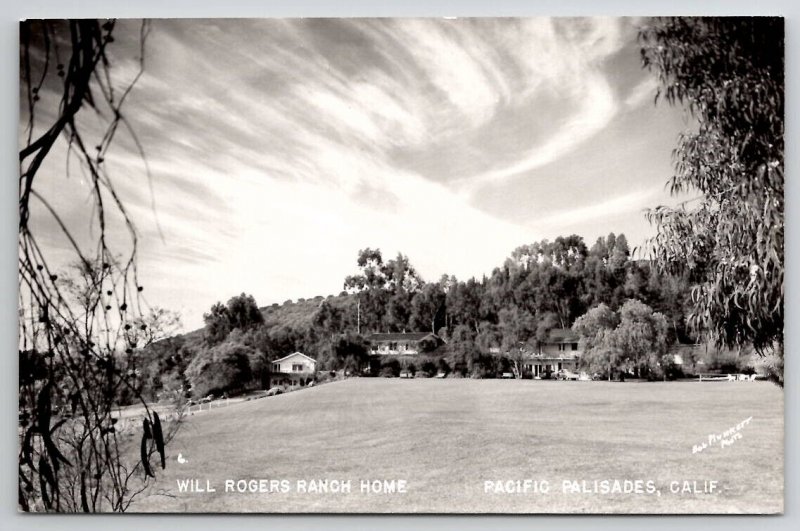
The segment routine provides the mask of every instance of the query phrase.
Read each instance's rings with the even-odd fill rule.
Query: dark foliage
[[[643,65],[656,75],[660,83],[659,95],[671,104],[685,106],[697,122],[697,128],[682,134],[674,151],[675,173],[669,184],[672,192],[698,195],[676,208],[659,207],[648,214],[659,230],[651,245],[656,264],[664,271],[687,276],[693,284],[693,308],[688,322],[698,331],[707,331],[719,344],[734,347],[752,344],[760,354],[783,357],[784,293],[784,20],[772,17],[653,18],[640,32]]]

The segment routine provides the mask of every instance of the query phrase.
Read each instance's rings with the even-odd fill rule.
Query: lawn
[[[421,512],[555,513],[572,512],[673,513],[770,513],[783,512],[783,392],[767,382],[693,382],[637,383],[445,379],[353,379],[237,404],[189,417],[167,449],[168,463],[152,489],[131,508],[135,511],[204,512]],[[650,481],[661,494],[592,492],[595,480]],[[225,492],[225,480],[285,480],[289,492]],[[315,480],[351,482],[351,493],[297,493],[297,480]],[[406,493],[362,493],[360,480],[406,480]],[[733,444],[714,444],[695,454],[692,448],[752,417],[748,423],[725,438]],[[495,493],[494,483],[529,479],[528,493]],[[204,488],[209,483],[217,492],[179,492],[178,480],[197,479]],[[714,492],[669,492],[673,481],[683,490],[685,480],[701,489],[716,480]],[[533,493],[534,482],[550,488],[547,493]],[[571,481],[569,492],[564,492],[564,481]],[[178,453],[188,462],[178,464]]]

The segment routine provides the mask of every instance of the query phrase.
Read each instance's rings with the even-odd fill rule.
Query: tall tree
[[[676,208],[658,207],[647,215],[658,228],[651,245],[654,257],[663,271],[687,274],[696,284],[693,297],[695,305],[689,322],[697,329],[707,329],[719,343],[734,347],[751,342],[759,353],[774,353],[782,369],[784,329],[784,24],[781,18],[765,17],[655,18],[640,30],[642,64],[656,75],[660,83],[659,94],[671,104],[683,104],[697,121],[697,127],[682,134],[674,153],[675,173],[669,184],[673,193],[695,193],[699,195]]]
[[[242,292],[240,295],[232,297],[227,303],[228,317],[232,328],[237,328],[244,330],[256,325],[262,324],[264,319],[253,296]]]
[[[627,372],[632,370],[637,377],[652,376],[658,369],[668,346],[667,335],[667,322],[664,316],[640,301],[632,299],[627,301],[617,314],[604,304],[600,304],[576,320],[572,328],[579,336],[585,354],[581,362],[591,370],[597,369],[606,373],[611,380],[612,371]]]
[[[426,283],[420,291],[415,294],[411,301],[412,311],[411,316],[412,324],[420,330],[428,329],[435,334],[437,329],[437,324],[442,324],[444,318],[446,297],[444,291],[439,283]]]
[[[231,328],[230,319],[228,315],[228,308],[220,302],[216,302],[211,308],[209,312],[204,314],[203,318],[205,326],[204,333],[204,338],[207,344],[212,345],[217,344],[225,340],[230,332]]]
[[[631,299],[622,306],[619,312],[620,322],[614,332],[613,340],[615,345],[627,361],[632,364],[637,377],[649,376],[658,366],[668,347],[667,334],[668,327],[665,317],[640,301]]]
[[[357,302],[356,308],[357,314],[356,319],[358,335],[362,333],[362,325],[367,329],[376,330],[380,328],[385,308],[386,293],[385,288],[388,280],[381,252],[379,249],[367,248],[359,251],[357,259],[357,265],[359,269],[359,274],[348,276],[344,282],[344,288],[347,292],[356,296]]]
[[[516,307],[502,309],[499,314],[499,328],[502,339],[502,349],[511,362],[515,378],[522,378],[523,374],[524,357],[530,340],[535,338],[536,322],[531,314]]]

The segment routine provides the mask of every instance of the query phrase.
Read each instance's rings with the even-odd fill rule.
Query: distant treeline
[[[242,294],[231,298],[226,304],[216,303],[204,316],[205,328],[155,343],[143,355],[143,386],[153,395],[191,391],[195,395],[265,386],[271,361],[298,350],[318,359],[318,369],[360,371],[369,363],[369,347],[365,338],[373,332],[431,331],[442,337],[448,344],[422,361],[473,376],[490,375],[509,368],[509,353],[542,340],[552,328],[570,328],[578,318],[600,305],[612,312],[618,312],[629,299],[642,304],[636,311],[655,314],[666,329],[653,332],[665,344],[695,342],[685,324],[690,305],[690,285],[685,278],[661,276],[646,260],[633,260],[625,235],[610,234],[588,247],[580,236],[574,235],[518,247],[491,275],[463,281],[449,275],[426,283],[403,253],[386,261],[379,249],[362,249],[358,254],[353,275],[346,277],[341,294],[286,302],[259,309],[252,296]],[[591,336],[585,339],[586,347],[593,347]]]

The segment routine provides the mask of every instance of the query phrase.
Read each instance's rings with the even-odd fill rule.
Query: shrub
[[[429,376],[432,376],[436,374],[437,370],[436,364],[430,359],[426,359],[423,363],[421,367],[421,371],[425,373]]]
[[[400,375],[401,369],[401,365],[399,361],[395,358],[391,358],[384,361],[381,365],[380,376],[386,377],[390,377],[392,376],[396,377]]]
[[[242,344],[225,342],[210,349],[203,349],[195,357],[186,369],[186,375],[192,387],[192,393],[194,397],[201,397],[211,393],[218,394],[225,392],[243,391],[253,378],[250,365],[250,348]]]

